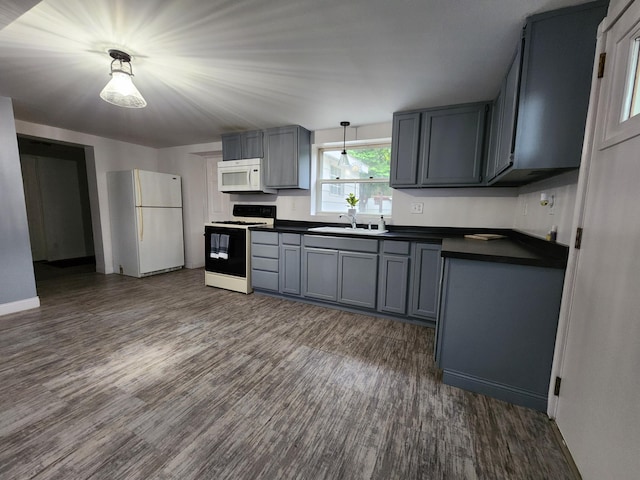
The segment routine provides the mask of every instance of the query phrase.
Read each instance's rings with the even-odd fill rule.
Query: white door
[[[153,207],[182,207],[181,182],[181,177],[177,175],[146,171],[136,169],[134,172],[134,179],[136,191],[136,206]]]
[[[587,142],[585,151],[592,151],[581,171],[582,189],[586,194],[576,216],[583,230],[581,250],[572,249],[570,263],[576,266],[567,273],[572,275],[563,309],[567,311],[566,338],[559,337],[559,375],[563,378],[555,413],[557,424],[584,479],[637,479],[640,471],[640,115],[629,116],[631,90],[636,89],[636,100],[640,102],[638,55],[640,51],[640,0],[636,0],[618,20],[609,15],[604,40],[607,59],[604,78],[596,89],[599,97],[592,142]],[[614,2],[618,13],[621,2]]]
[[[152,272],[183,266],[184,262],[184,253],[183,232],[182,209],[174,208],[136,207],[138,230],[139,266],[141,275]]]

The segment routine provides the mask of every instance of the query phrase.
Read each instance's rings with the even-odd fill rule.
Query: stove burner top
[[[215,221],[211,223],[223,224],[244,225],[263,225],[267,223],[265,222],[255,222],[235,221]]]

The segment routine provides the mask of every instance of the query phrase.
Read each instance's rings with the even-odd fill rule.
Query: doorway
[[[84,147],[76,145],[19,135],[18,140],[32,255],[34,262],[34,270],[36,281],[77,273],[96,272],[96,266],[85,152]]]

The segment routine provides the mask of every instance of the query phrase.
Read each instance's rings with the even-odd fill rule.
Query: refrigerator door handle
[[[139,241],[141,242],[143,241],[144,233],[144,226],[143,211],[141,207],[137,208],[138,212],[139,221],[138,221]]]
[[[142,206],[142,198],[141,183],[138,169],[135,169],[134,171],[135,185],[136,205],[141,206]]]

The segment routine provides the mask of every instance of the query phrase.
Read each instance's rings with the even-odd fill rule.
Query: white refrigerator
[[[107,172],[114,272],[135,277],[143,277],[184,267],[184,250],[181,185],[181,176],[133,169],[135,170]]]

